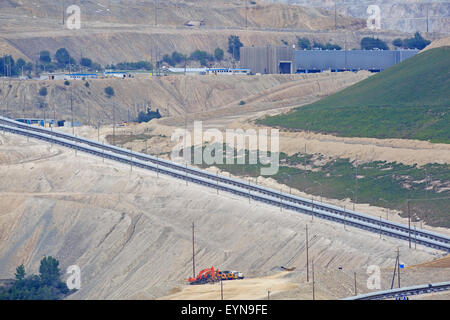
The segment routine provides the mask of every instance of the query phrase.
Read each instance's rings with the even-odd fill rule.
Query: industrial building
[[[380,72],[417,54],[419,50],[352,50],[348,51],[338,50],[295,50],[290,47],[276,47],[269,46],[265,47],[241,47],[241,67],[250,69],[252,73],[269,74],[313,73],[328,71],[335,72],[367,70],[373,72]]]
[[[295,51],[294,48],[286,46],[268,46],[264,47],[240,47],[240,55],[241,67],[244,68],[250,69],[252,73],[271,74],[288,74],[295,73],[294,66],[294,55]]]

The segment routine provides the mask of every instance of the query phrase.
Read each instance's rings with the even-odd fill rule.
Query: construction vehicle
[[[220,271],[212,267],[202,270],[196,278],[189,278],[188,281],[191,285],[211,283],[218,281],[244,279],[243,273],[236,271]]]
[[[219,275],[219,271],[218,269],[214,269],[213,265],[211,268],[209,268],[202,270],[196,278],[189,278],[188,281],[191,285],[200,284],[210,283],[221,280],[221,276]]]

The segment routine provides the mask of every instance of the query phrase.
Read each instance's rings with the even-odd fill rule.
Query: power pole
[[[354,272],[354,283],[355,293],[355,297],[357,294],[357,283],[356,276],[356,272]]]
[[[158,5],[157,0],[154,0],[154,4],[155,18],[155,25],[156,27],[158,22],[157,19],[157,9]]]
[[[334,18],[335,26],[335,30],[337,30],[337,0],[335,0],[334,3],[334,8],[335,20]]]
[[[115,119],[115,103],[113,100],[113,145],[115,145],[115,124],[116,126]]]
[[[223,300],[223,281],[221,277],[220,281],[221,285],[221,300]]]
[[[307,268],[307,282],[309,282],[309,245],[308,232],[308,228],[306,224],[306,252]]]
[[[62,13],[62,24],[64,27],[65,23],[65,0],[63,0],[62,3],[62,10],[63,8]]]
[[[402,287],[401,286],[400,277],[400,256],[399,249],[398,247],[397,254],[397,265],[398,271],[397,269],[398,279],[398,288]]]
[[[70,102],[71,108],[72,124],[72,135],[75,135],[74,130],[74,121],[73,104],[73,96],[72,91],[73,91],[71,87],[70,94]]]
[[[245,27],[247,30],[248,26],[248,0],[245,0],[245,11],[246,19],[245,17],[246,21]]]
[[[196,276],[195,269],[195,240],[194,235],[195,229],[194,220],[192,223],[192,253],[193,271],[193,278],[197,277]]]
[[[409,245],[410,250],[411,248],[411,224],[410,207],[410,201],[409,198],[407,203],[408,205],[408,231]]]
[[[397,254],[395,263],[394,267],[393,276],[391,284],[391,290],[392,290],[394,285],[396,274],[397,267],[398,261],[398,254]]]
[[[315,300],[315,286],[314,271],[314,261],[312,261],[312,276],[313,292],[313,300]]]
[[[427,34],[429,31],[429,5],[427,2],[427,7],[426,13],[427,15],[426,20]]]

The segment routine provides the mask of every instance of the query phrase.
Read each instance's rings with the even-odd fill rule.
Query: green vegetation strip
[[[400,138],[426,140],[439,143],[450,143],[450,47],[443,47],[426,51],[344,90],[310,105],[298,108],[289,113],[259,120],[261,124],[296,130],[310,130],[350,137]]]
[[[407,216],[407,204],[408,198],[421,200],[412,200],[410,204],[413,221],[423,220],[428,224],[433,226],[450,227],[450,166],[441,164],[431,164],[421,167],[377,161],[363,164],[356,168],[355,164],[346,159],[323,160],[323,155],[297,154],[289,156],[280,152],[280,169],[278,173],[271,177],[280,183],[315,196],[320,201],[320,197],[336,199],[351,199],[357,203],[367,203],[376,206],[403,211],[403,216]],[[265,167],[261,163],[253,164],[214,165],[219,169],[234,175],[256,179],[260,174],[260,168]],[[246,164],[250,153],[246,150]],[[203,163],[203,169],[209,166]]]

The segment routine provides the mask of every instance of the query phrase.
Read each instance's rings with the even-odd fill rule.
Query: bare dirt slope
[[[196,221],[196,257],[197,269],[213,265],[222,269],[236,269],[245,273],[247,277],[263,277],[273,274],[279,265],[296,266],[298,271],[292,275],[295,283],[304,283],[305,275],[304,227],[308,222],[310,231],[310,256],[315,262],[318,292],[325,298],[337,298],[348,295],[353,283],[351,274],[347,276],[338,270],[338,265],[361,274],[359,285],[364,292],[366,267],[374,263],[388,270],[394,264],[396,247],[400,247],[403,261],[408,265],[417,264],[441,257],[439,253],[419,247],[416,251],[407,249],[407,242],[390,239],[379,240],[379,236],[352,229],[345,231],[336,225],[259,204],[225,194],[216,195],[215,191],[191,185],[162,176],[158,179],[155,174],[135,170],[131,173],[129,167],[106,162],[67,150],[9,135],[1,135],[0,142],[0,278],[11,278],[18,263],[24,263],[28,272],[36,273],[40,259],[45,255],[52,255],[59,259],[63,270],[69,265],[78,264],[82,271],[82,289],[70,298],[81,299],[150,299],[164,296],[185,286],[187,277],[191,275],[191,222]],[[428,275],[419,275],[413,280],[423,282]],[[434,278],[442,277],[441,273],[435,273]]]
[[[82,57],[88,57],[103,65],[120,62],[145,60],[152,61],[161,60],[163,55],[177,50],[187,55],[197,49],[205,50],[211,53],[218,47],[227,49],[229,35],[238,35],[245,46],[252,46],[297,44],[299,36],[307,37],[314,41],[325,43],[330,41],[348,49],[359,48],[361,37],[373,35],[366,27],[366,20],[339,16],[337,31],[334,27],[334,13],[320,9],[286,5],[261,3],[252,6],[246,11],[242,1],[161,1],[155,10],[154,0],[126,2],[127,4],[117,1],[87,1],[73,3],[81,6],[81,30],[64,30],[62,22],[62,7],[54,5],[54,1],[44,0],[39,2],[11,0],[1,4],[0,19],[0,50],[7,45],[13,48],[4,52],[27,56],[28,60],[36,61],[41,50],[49,50],[53,55],[59,48],[64,47],[78,60]],[[392,31],[380,31],[380,37],[390,43],[395,37],[405,37],[404,33]],[[183,25],[188,21],[204,21],[205,25],[198,27],[187,27]],[[230,55],[226,54],[226,61],[230,63]],[[436,35],[429,35],[434,40]]]
[[[366,78],[369,74],[363,73],[295,75],[233,76],[185,76],[148,77],[120,80],[116,79],[90,80],[87,88],[84,81],[71,81],[69,86],[64,85],[64,81],[0,81],[0,94],[4,99],[0,104],[0,112],[14,118],[25,116],[43,117],[45,112],[48,117],[54,117],[53,108],[58,119],[66,119],[71,118],[70,100],[72,96],[74,111],[74,117],[85,124],[91,120],[90,124],[105,123],[113,123],[112,109],[115,105],[115,116],[117,121],[128,120],[128,111],[132,120],[136,119],[139,112],[151,105],[153,110],[158,109],[164,117],[186,115],[201,118],[201,112],[210,112],[217,117],[218,110],[226,107],[225,115],[247,113],[250,107],[253,111],[293,106],[303,99],[312,99],[333,93]],[[115,94],[113,98],[108,98],[103,90],[109,86],[113,87]],[[39,89],[46,86],[48,94],[46,97],[39,96]],[[240,100],[245,100],[250,106],[239,106]],[[39,101],[43,102],[46,107],[40,109]]]

